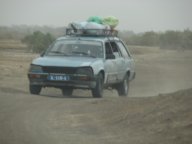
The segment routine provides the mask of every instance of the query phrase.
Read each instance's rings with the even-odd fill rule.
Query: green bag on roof
[[[109,25],[112,29],[116,27],[118,25],[119,21],[116,17],[110,16],[102,19],[102,24],[107,25]]]
[[[90,17],[89,17],[87,21],[90,22],[94,22],[100,24],[102,24],[102,18],[98,16],[92,16]]]

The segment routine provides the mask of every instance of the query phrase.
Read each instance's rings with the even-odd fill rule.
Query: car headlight
[[[82,67],[84,68],[79,68],[76,73],[77,74],[81,76],[87,76],[92,77],[93,75],[93,71],[91,67]]]
[[[43,72],[42,67],[40,66],[31,64],[29,71],[30,72],[35,72],[40,73],[38,72]]]

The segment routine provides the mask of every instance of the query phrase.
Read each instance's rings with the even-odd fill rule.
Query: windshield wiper
[[[71,53],[76,54],[77,54],[90,57],[96,58],[96,57],[85,52],[72,51],[74,52]]]

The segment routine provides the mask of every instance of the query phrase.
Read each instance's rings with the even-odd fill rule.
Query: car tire
[[[96,87],[92,89],[92,94],[94,98],[101,98],[103,95],[103,82],[104,80],[102,72],[101,74],[100,72],[97,76],[96,83]]]
[[[72,96],[73,90],[73,88],[69,87],[64,87],[66,88],[62,88],[62,92],[63,96]]]
[[[129,86],[129,79],[128,75],[126,75],[123,81],[122,83],[121,81],[121,83],[117,85],[117,91],[119,96],[128,96]]]
[[[42,87],[38,85],[30,85],[29,88],[31,94],[38,95],[40,94]]]

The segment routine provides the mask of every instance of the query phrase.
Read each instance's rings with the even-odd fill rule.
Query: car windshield
[[[61,55],[64,56],[79,56],[88,57],[99,58],[104,58],[103,51],[102,43],[98,41],[74,40],[58,40],[47,50],[46,55],[53,56]]]

